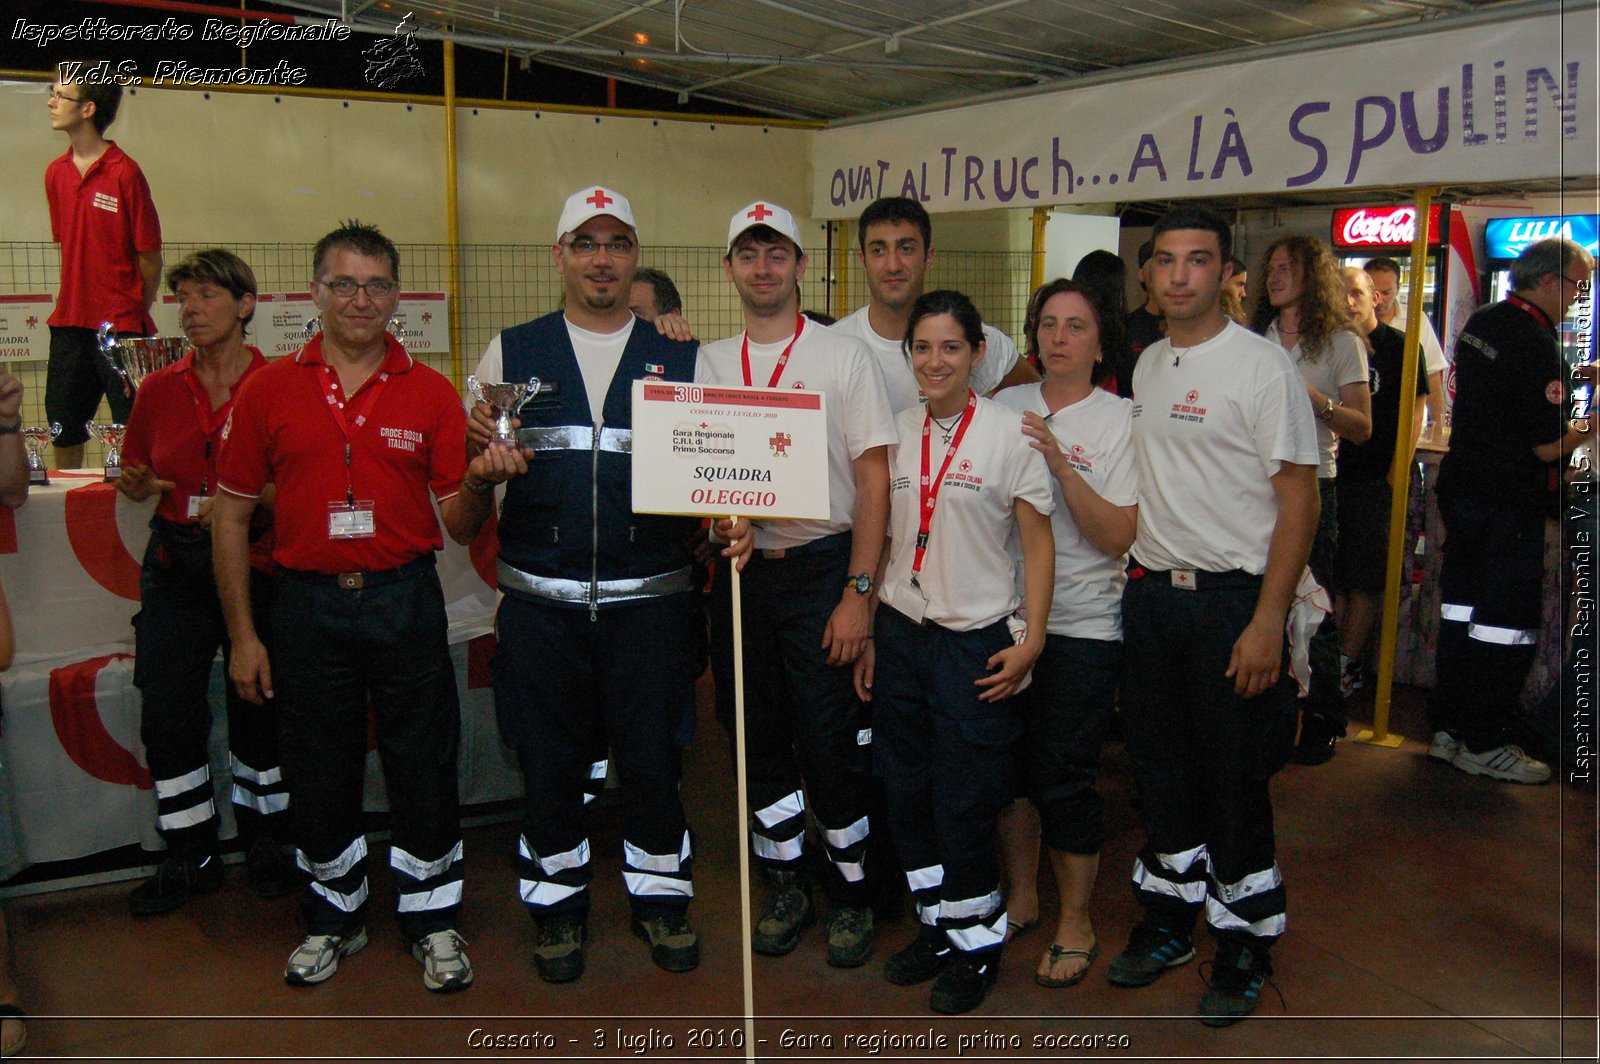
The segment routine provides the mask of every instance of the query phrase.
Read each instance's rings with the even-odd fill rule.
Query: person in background
[[[1055,579],[1044,649],[1034,667],[1034,683],[1017,698],[1027,726],[1019,755],[1027,793],[1040,819],[1060,902],[1054,936],[1037,965],[1035,979],[1042,987],[1065,988],[1081,982],[1100,951],[1088,909],[1105,834],[1102,798],[1095,789],[1101,747],[1109,729],[1121,659],[1121,599],[1126,579],[1126,555],[1137,525],[1137,484],[1131,441],[1131,403],[1107,390],[1117,364],[1122,316],[1106,291],[1059,279],[1040,288],[1028,303],[1026,345],[1043,369],[1042,383],[1019,386],[997,394],[996,402],[1021,414],[1030,445],[1044,456],[1052,478]],[[1008,858],[1008,911],[1037,914],[1038,827],[1029,824],[1026,836],[1007,830],[1016,813],[1014,806],[1002,821],[1002,847],[1024,855],[1020,866]],[[1019,578],[1025,574],[1019,543],[1012,543]]]
[[[1272,242],[1263,253],[1256,283],[1251,328],[1287,351],[1299,370],[1309,405],[1318,421],[1320,517],[1309,560],[1312,576],[1331,595],[1334,555],[1337,545],[1336,454],[1340,438],[1362,443],[1371,435],[1370,396],[1365,346],[1352,325],[1344,284],[1330,249],[1319,239],[1290,235]],[[1324,617],[1310,641],[1310,683],[1294,760],[1314,766],[1332,759],[1348,725],[1348,713],[1340,689],[1340,643],[1337,622],[1331,614]]]
[[[860,215],[857,226],[860,260],[870,295],[867,304],[836,323],[832,328],[862,341],[876,357],[883,375],[894,414],[919,404],[916,378],[908,367],[902,346],[911,306],[924,292],[928,271],[934,259],[931,219],[923,205],[908,197],[885,197],[872,202]],[[974,368],[973,389],[984,396],[1000,388],[1037,379],[1037,373],[1024,361],[1020,361],[1015,344],[995,327],[983,325],[989,354]]]
[[[3,368],[0,368],[0,505],[14,509],[26,502],[29,486],[26,452],[21,433],[22,423],[21,409],[24,387],[22,381]]]
[[[1223,287],[1221,295],[1221,303],[1224,311],[1231,319],[1240,324],[1246,324],[1247,316],[1244,305],[1248,290],[1248,274],[1246,264],[1236,256],[1229,256],[1229,265],[1232,271],[1228,281]]]
[[[635,271],[629,291],[629,308],[638,319],[653,324],[660,315],[682,314],[682,302],[680,294],[671,277],[662,270],[642,267]]]
[[[1124,320],[1124,330],[1128,351],[1128,359],[1117,370],[1117,394],[1131,398],[1133,373],[1143,351],[1164,337],[1165,331],[1161,312],[1152,287],[1150,263],[1154,247],[1154,240],[1146,240],[1137,250],[1138,276],[1146,301],[1127,314]]]
[[[20,444],[13,446],[12,437],[19,437],[23,383],[0,368],[0,505],[13,509],[20,507],[27,498],[28,482],[25,453]],[[19,992],[14,975],[10,940],[3,908],[0,908],[0,1058],[10,1058],[21,1052],[27,1042],[26,1015],[18,1000]],[[0,583],[0,673],[9,668],[14,656],[15,644],[13,624],[2,583]],[[4,765],[0,762],[0,773],[4,773]],[[4,706],[0,706],[1,720]]]
[[[1394,328],[1403,334],[1406,328],[1405,305],[1400,297],[1402,266],[1393,258],[1380,256],[1367,260],[1363,267],[1372,279],[1376,313],[1379,321]],[[1447,365],[1443,349],[1432,321],[1426,313],[1421,316],[1419,343],[1425,358],[1429,388],[1426,406],[1429,420],[1437,432],[1442,430],[1446,397],[1444,378]]]
[[[1102,334],[1112,344],[1105,367],[1107,374],[1102,380],[1102,385],[1115,391],[1117,368],[1127,364],[1130,355],[1123,323],[1127,317],[1126,296],[1126,265],[1120,257],[1108,250],[1094,250],[1084,256],[1074,269],[1072,280],[1092,291],[1099,305],[1116,318],[1115,328],[1106,328]],[[1031,347],[1035,338],[1029,337],[1024,341]],[[1035,365],[1035,369],[1043,374],[1043,367]]]
[[[1364,686],[1364,663],[1367,646],[1380,614],[1386,581],[1393,461],[1403,426],[1408,456],[1420,435],[1428,386],[1424,359],[1419,351],[1417,384],[1411,405],[1400,402],[1404,336],[1396,329],[1378,321],[1375,311],[1371,277],[1365,270],[1348,266],[1342,269],[1349,309],[1370,350],[1368,358],[1372,432],[1367,442],[1341,441],[1336,483],[1338,539],[1333,575],[1341,643],[1340,690],[1345,698]]]
[[[1046,464],[1030,446],[1017,413],[976,395],[971,379],[987,348],[981,316],[963,293],[944,290],[925,293],[909,310],[905,346],[926,404],[905,409],[897,416],[898,442],[891,464],[890,540],[883,565],[875,638],[856,665],[856,690],[874,705],[874,771],[884,780],[897,849],[921,918],[918,938],[885,962],[884,977],[900,986],[932,981],[929,1006],[941,1013],[966,1013],[981,1004],[998,975],[1008,920],[997,853],[998,815],[1014,794],[1014,746],[1022,731],[1022,717],[1012,697],[1024,686],[1044,646],[1054,578],[1054,553],[1049,518],[1054,506]],[[1025,573],[1019,594],[1007,541],[1019,536]]]
[[[114,422],[127,423],[133,395],[100,352],[97,331],[108,321],[118,335],[152,335],[156,330],[149,311],[159,291],[162,264],[160,224],[147,181],[136,163],[103,134],[117,117],[123,89],[115,80],[93,81],[76,79],[73,69],[88,63],[61,63],[47,102],[52,129],[68,135],[70,148],[46,168],[45,185],[53,238],[61,248],[61,280],[57,303],[48,320],[51,336],[44,405],[47,421],[63,427],[53,446],[57,469],[76,468],[82,464],[87,421],[93,417],[104,394]]]
[[[180,324],[193,347],[182,359],[147,376],[136,395],[116,488],[131,501],[159,498],[141,570],[140,612],[135,617],[135,685],[142,693],[141,737],[157,795],[157,828],[169,850],[154,876],[130,893],[129,904],[135,916],[168,913],[222,884],[223,872],[208,755],[213,717],[208,695],[212,664],[220,647],[226,663],[232,655],[213,571],[211,528],[222,434],[240,385],[267,363],[262,353],[244,339],[256,307],[257,282],[249,266],[231,251],[215,248],[193,254],[167,272],[167,286],[178,298]],[[248,705],[229,684],[225,690],[235,820],[246,857],[247,882],[260,898],[289,894],[296,884],[279,848],[288,797],[278,757],[274,708]],[[258,631],[266,631],[274,599],[271,523],[272,488],[267,486],[251,527],[250,596]]]
[[[1571,240],[1554,238],[1530,244],[1512,264],[1510,296],[1473,313],[1455,347],[1455,401],[1450,448],[1440,465],[1436,492],[1446,533],[1440,579],[1441,623],[1437,646],[1431,756],[1470,774],[1533,785],[1551,779],[1551,768],[1512,742],[1513,716],[1536,651],[1540,629],[1546,523],[1559,515],[1563,459],[1576,447],[1595,439],[1597,419],[1568,420],[1573,403],[1557,330],[1579,294],[1591,290],[1594,261],[1588,252]],[[1585,363],[1573,372],[1595,386],[1596,363]]]
[[[1194,956],[1194,921],[1203,909],[1218,951],[1197,1011],[1206,1025],[1227,1026],[1253,1011],[1271,968],[1270,947],[1286,928],[1286,893],[1276,857],[1270,778],[1286,762],[1294,736],[1296,684],[1287,671],[1286,622],[1317,526],[1317,435],[1304,384],[1284,350],[1232,322],[1219,307],[1232,237],[1222,216],[1200,205],[1171,209],[1155,227],[1152,283],[1170,334],[1147,351],[1136,372],[1133,439],[1140,496],[1137,528],[1122,606],[1124,653],[1121,681],[1126,745],[1139,787],[1146,838],[1134,863],[1133,885],[1144,916],[1107,972],[1114,986],[1143,987]]]

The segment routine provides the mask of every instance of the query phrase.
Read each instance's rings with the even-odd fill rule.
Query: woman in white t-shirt
[[[1036,968],[1036,982],[1049,988],[1071,987],[1082,980],[1100,951],[1088,909],[1104,838],[1103,801],[1094,786],[1113,707],[1122,646],[1121,601],[1128,552],[1135,535],[1137,478],[1131,441],[1132,403],[1104,389],[1114,384],[1115,353],[1120,346],[1120,323],[1092,290],[1062,278],[1041,287],[1029,301],[1025,342],[1044,374],[1042,381],[1000,392],[996,401],[1023,414],[1023,433],[1047,461],[1054,495],[1055,583],[1045,648],[1035,666],[1034,682],[1020,700],[1027,728],[1019,762],[1027,795],[1037,812],[1061,899],[1055,932]],[[1039,828],[1016,807],[1006,815],[1006,862],[1022,919],[1038,912],[1036,889]]]
[[[873,701],[874,770],[885,782],[892,833],[922,920],[918,940],[885,962],[885,977],[902,986],[935,978],[929,1007],[944,1013],[965,1013],[980,1004],[995,981],[1007,923],[996,850],[997,816],[1013,795],[1012,766],[1022,723],[1011,697],[1024,686],[1046,639],[1042,624],[1026,628],[1014,616],[1025,602],[1029,617],[1049,617],[1054,555],[1049,519],[1053,504],[1046,465],[1023,436],[1018,415],[971,391],[972,369],[986,354],[981,318],[967,296],[938,290],[921,296],[911,310],[905,349],[927,404],[906,409],[896,419],[898,442],[891,450],[890,536],[875,611],[875,640],[856,668],[858,694]],[[1018,536],[1026,575],[1019,593],[1007,541]]]

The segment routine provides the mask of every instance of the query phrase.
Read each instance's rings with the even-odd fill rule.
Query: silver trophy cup
[[[511,423],[513,418],[527,400],[539,391],[541,382],[537,376],[524,383],[491,383],[481,382],[474,376],[468,376],[467,383],[469,392],[476,400],[488,403],[496,418],[495,441],[510,446],[518,445],[516,433]]]
[[[120,449],[126,437],[126,426],[114,423],[100,423],[90,420],[85,426],[87,433],[105,448],[104,465],[104,480],[111,483],[121,476]]]
[[[117,339],[111,322],[105,322],[98,332],[100,350],[111,366],[124,380],[131,391],[135,391],[150,374],[179,360],[190,344],[183,338],[144,337]]]
[[[42,456],[43,449],[54,441],[63,429],[59,423],[52,423],[49,427],[37,426],[24,427],[21,431],[27,454],[27,464],[30,485],[39,486],[48,486],[50,482]]]

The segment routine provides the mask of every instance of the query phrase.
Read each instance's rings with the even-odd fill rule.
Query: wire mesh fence
[[[547,246],[463,245],[459,251],[461,297],[451,309],[458,322],[462,349],[458,361],[449,350],[422,352],[419,359],[451,377],[459,390],[487,345],[500,330],[559,308],[563,287]],[[1030,258],[1026,252],[940,252],[929,272],[928,288],[954,287],[970,295],[991,324],[1019,339],[1028,292]],[[665,246],[644,248],[639,263],[669,273],[681,293],[685,315],[698,336],[708,340],[735,334],[743,325],[737,293],[725,275],[721,247]],[[260,292],[297,293],[306,291],[311,275],[312,243],[254,243],[230,245],[254,270]],[[59,280],[59,248],[48,242],[0,242],[0,295],[54,292]],[[404,291],[448,292],[451,251],[446,244],[400,245],[401,280]],[[802,289],[802,302],[807,310],[830,311],[835,306],[834,291],[839,280],[823,249],[815,250]],[[6,362],[5,366],[25,383],[23,418],[26,424],[44,424],[45,360],[41,358]],[[846,306],[855,308],[867,301],[866,283],[856,258],[845,269]],[[207,243],[167,243],[162,252],[169,267]],[[85,462],[99,462],[98,444],[89,443]],[[96,418],[109,419],[109,409],[103,402]]]

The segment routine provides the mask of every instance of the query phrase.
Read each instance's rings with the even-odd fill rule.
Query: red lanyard
[[[800,337],[805,320],[803,315],[797,313],[796,329],[793,336],[780,355],[766,387],[771,388],[776,387],[785,369],[793,348]],[[741,350],[741,357],[744,387],[752,387],[752,377],[749,352],[748,330],[744,335]]]
[[[369,380],[370,387],[358,388],[358,394],[365,388],[367,395],[356,415],[353,426],[347,419],[339,403],[339,394],[334,381],[334,368],[324,363],[324,375],[319,380],[326,398],[329,410],[345,438],[344,457],[347,470],[347,503],[352,510],[355,505],[355,495],[353,485],[352,453],[353,439],[365,422],[389,377],[386,371],[379,370],[375,381]]]
[[[929,537],[931,522],[943,479],[975,414],[977,403],[977,396],[969,389],[967,404],[954,434],[953,440],[948,446],[936,479],[930,480],[930,446],[932,415],[930,409],[925,415],[921,444],[920,508],[920,524],[915,546],[912,568],[913,574],[920,573]]]
[[[192,365],[190,369],[182,375],[194,401],[197,420],[203,436],[206,473],[200,494],[203,498],[209,495],[209,484],[214,472],[213,461],[214,450],[212,444],[213,435],[225,420],[231,408],[231,399],[219,410],[211,411],[210,400]]]

